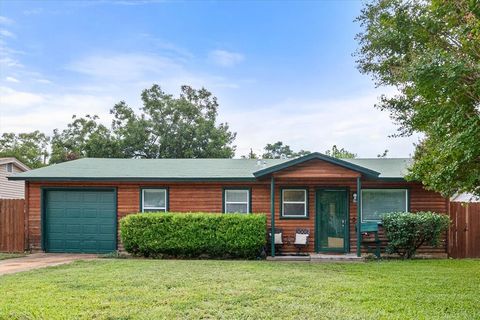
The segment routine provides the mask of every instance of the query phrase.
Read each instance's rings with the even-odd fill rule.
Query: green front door
[[[93,190],[45,190],[44,195],[44,241],[45,251],[50,252],[100,253],[110,252],[116,250],[116,198],[115,191],[111,190]]]
[[[346,189],[319,189],[316,193],[316,252],[347,252],[348,250],[348,194]]]

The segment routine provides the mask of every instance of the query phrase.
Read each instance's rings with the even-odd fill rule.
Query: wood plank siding
[[[169,187],[169,210],[173,212],[193,212],[197,211],[222,213],[222,195],[224,187],[250,187],[252,191],[252,213],[266,213],[270,224],[270,179],[247,183],[233,182],[206,182],[190,183],[158,182],[33,182],[27,183],[28,237],[28,243],[31,250],[41,250],[41,187],[114,187],[117,191],[117,215],[119,219],[129,214],[140,212],[140,193],[142,187]],[[297,227],[305,227],[311,230],[310,244],[307,251],[314,252],[315,227],[315,190],[320,187],[346,187],[350,191],[348,196],[350,216],[350,251],[355,253],[356,247],[355,225],[357,217],[357,205],[352,201],[353,195],[356,191],[356,177],[347,169],[338,171],[339,177],[323,177],[324,174],[331,175],[322,170],[313,170],[309,165],[276,176],[275,201],[275,226],[284,230],[286,236],[293,236]],[[449,200],[442,198],[439,194],[423,189],[419,183],[383,182],[373,181],[362,181],[362,188],[377,187],[406,187],[410,189],[410,208],[412,212],[429,210],[441,213],[447,213]],[[280,188],[290,186],[307,187],[309,199],[309,219],[297,220],[285,220],[279,218],[280,206]],[[421,249],[420,253],[442,254],[446,253],[446,245],[434,249],[426,247]],[[283,252],[293,252],[295,248],[286,246]],[[123,248],[119,240],[119,249]],[[308,175],[317,175],[312,178]]]

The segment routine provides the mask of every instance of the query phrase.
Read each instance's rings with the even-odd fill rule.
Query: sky
[[[376,88],[371,77],[358,73],[353,55],[358,46],[354,36],[362,29],[354,20],[362,8],[361,1],[180,1],[128,1],[122,0],[100,1],[0,1],[0,132],[28,132],[39,130],[50,135],[55,128],[64,129],[74,114],[80,116],[97,114],[107,126],[111,120],[109,109],[122,99],[136,109],[141,107],[140,92],[156,82],[167,92],[177,95],[181,85],[186,84],[198,88],[204,87],[219,98],[219,122],[227,122],[236,134],[236,157],[248,154],[250,148],[259,155],[267,143],[282,141],[296,150],[302,149],[323,152],[335,144],[363,157],[375,157],[388,148],[388,157],[409,157],[419,137],[391,138],[397,129],[387,113],[374,107],[380,94],[393,94],[392,88]]]

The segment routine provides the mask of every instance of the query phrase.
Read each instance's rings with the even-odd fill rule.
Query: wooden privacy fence
[[[22,199],[0,199],[0,252],[23,252],[25,249],[25,214],[24,205],[25,201]]]
[[[448,238],[448,251],[450,257],[457,258],[480,258],[480,203],[473,203],[451,202],[449,213],[451,221]]]

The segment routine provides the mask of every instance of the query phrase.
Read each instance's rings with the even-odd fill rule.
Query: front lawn
[[[71,264],[12,275],[0,276],[0,318],[11,319],[59,319],[72,318],[93,319],[214,318],[235,319],[239,318],[358,319],[480,319],[480,260],[431,260],[374,262],[355,264],[322,264],[255,261],[205,261],[116,259],[110,260],[81,261]]]

